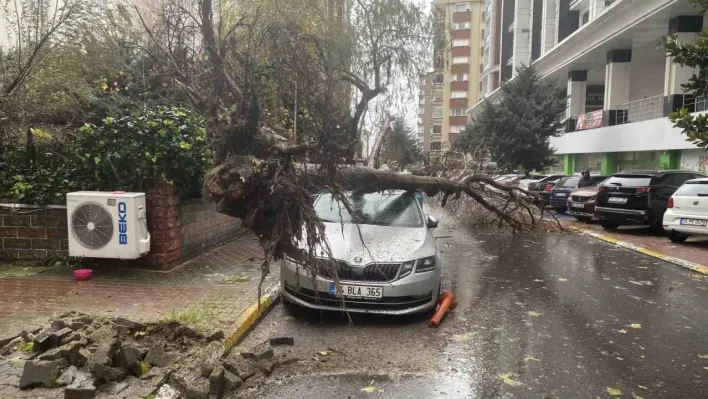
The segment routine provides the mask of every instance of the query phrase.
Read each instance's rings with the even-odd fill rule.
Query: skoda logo
[[[699,205],[699,201],[694,201],[693,204],[695,205]]]
[[[360,263],[362,262],[362,258],[359,256],[357,256],[352,260],[356,263]]]

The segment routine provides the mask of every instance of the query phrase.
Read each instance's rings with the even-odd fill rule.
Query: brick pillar
[[[163,183],[158,183],[150,186],[146,191],[147,213],[147,222],[149,231],[151,235],[151,246],[150,253],[147,258],[151,266],[163,267],[181,258],[181,249],[180,230],[181,230],[179,206],[180,199],[175,188],[169,184]]]

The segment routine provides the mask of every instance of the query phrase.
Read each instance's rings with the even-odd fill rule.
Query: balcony
[[[664,97],[662,94],[657,96],[651,97],[635,101],[620,105],[615,108],[614,112],[610,112],[610,125],[617,125],[642,121],[661,118],[664,117]]]

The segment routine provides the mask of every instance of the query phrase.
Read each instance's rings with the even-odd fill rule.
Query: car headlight
[[[425,272],[430,271],[435,269],[436,265],[435,260],[435,256],[431,256],[426,258],[420,259],[417,261],[416,272],[417,273]]]
[[[405,277],[411,273],[415,264],[415,261],[410,261],[402,263],[401,269],[399,273],[399,278]]]

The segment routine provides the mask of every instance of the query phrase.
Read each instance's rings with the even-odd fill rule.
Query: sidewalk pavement
[[[684,243],[673,243],[666,237],[657,236],[647,228],[625,228],[609,231],[602,228],[598,223],[583,223],[575,221],[562,221],[563,226],[590,232],[596,237],[612,243],[618,244],[656,258],[668,261],[704,274],[708,274],[708,237],[702,238],[690,238]]]
[[[96,269],[90,281],[80,282],[74,281],[71,268],[32,268],[0,265],[0,334],[27,329],[31,326],[45,324],[48,318],[73,310],[90,314],[124,318],[143,322],[174,318],[208,331],[222,330],[228,335],[240,314],[258,299],[257,289],[261,274],[260,267],[262,252],[255,236],[247,235],[213,249],[167,272],[153,271],[130,268]],[[269,275],[263,283],[264,289],[277,280],[277,275]]]

